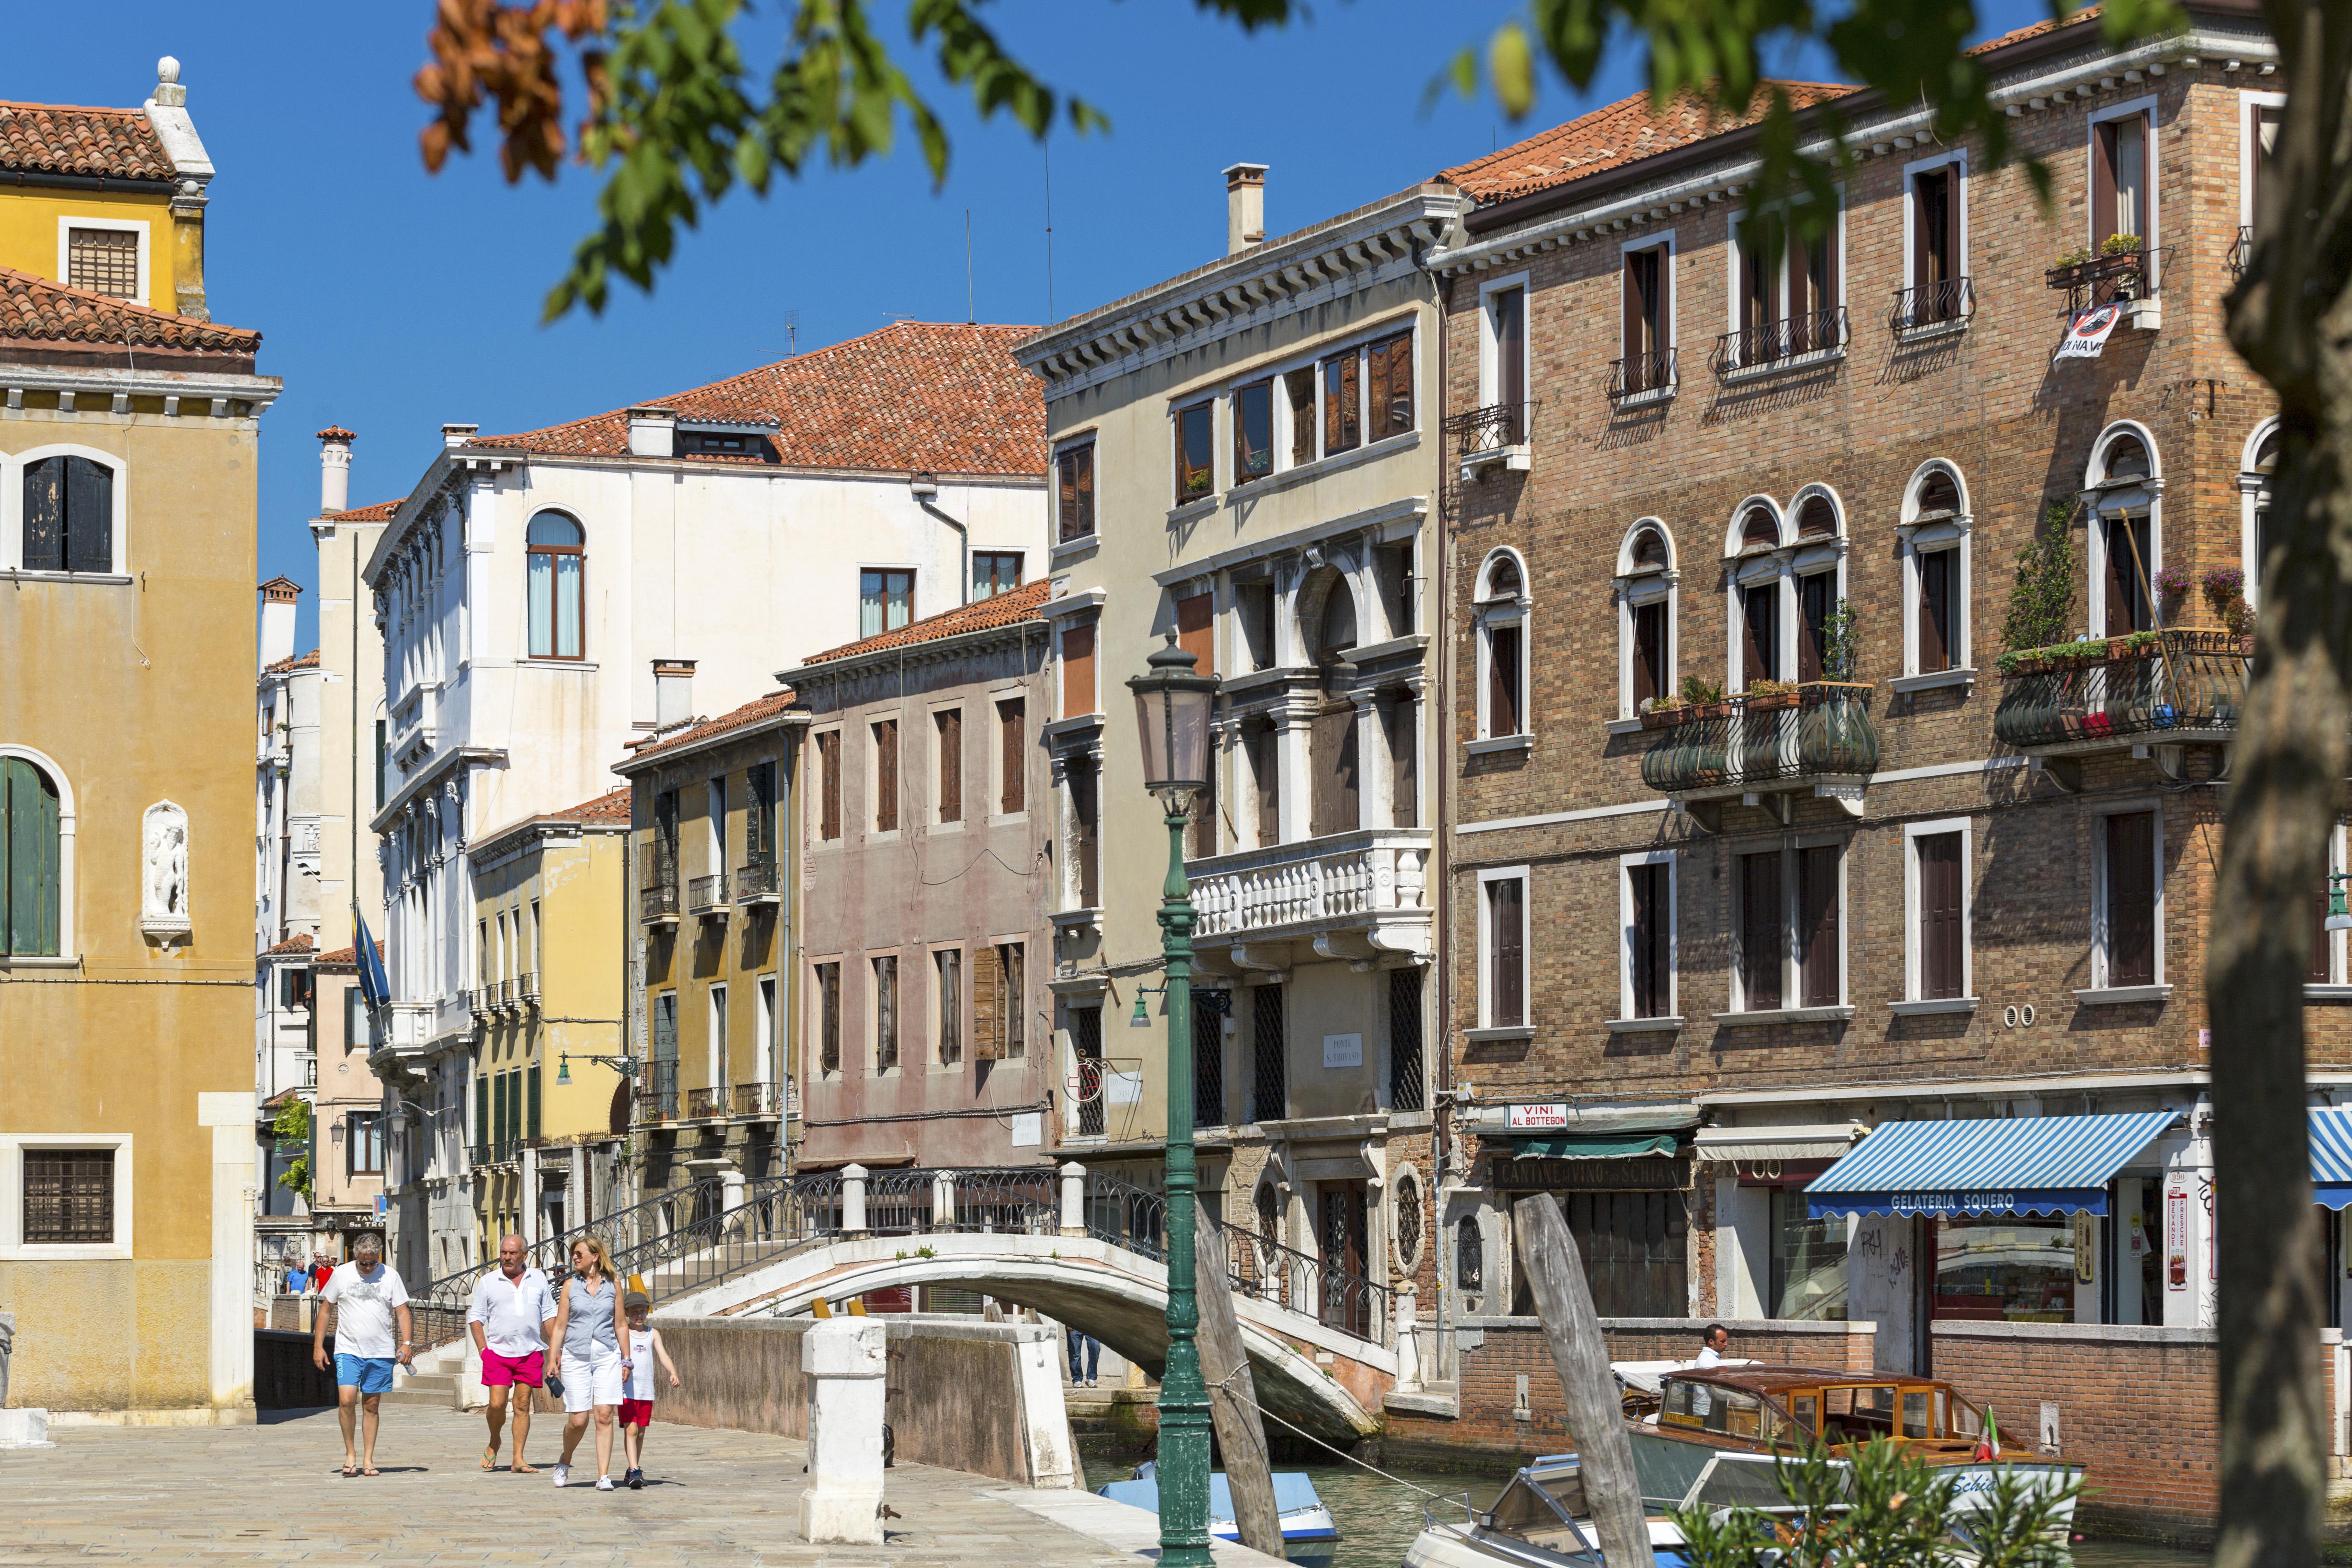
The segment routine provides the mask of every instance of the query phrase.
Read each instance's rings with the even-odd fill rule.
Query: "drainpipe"
[[[970,603],[971,582],[969,533],[966,524],[945,513],[937,504],[939,484],[935,474],[929,471],[918,471],[909,477],[910,493],[925,511],[957,531],[959,537],[959,606]],[[910,605],[910,619],[916,617]]]

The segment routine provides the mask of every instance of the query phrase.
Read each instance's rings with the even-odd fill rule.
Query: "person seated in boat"
[[[1727,1329],[1718,1321],[1708,1325],[1702,1334],[1702,1346],[1696,1363],[1698,1368],[1711,1368],[1722,1364],[1724,1352],[1729,1348],[1730,1337]]]

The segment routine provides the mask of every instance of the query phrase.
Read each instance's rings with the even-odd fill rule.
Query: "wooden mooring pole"
[[[1285,1555],[1278,1509],[1273,1490],[1265,1429],[1257,1410],[1253,1375],[1246,1360],[1230,1289],[1224,1229],[1204,1224],[1195,1226],[1196,1293],[1200,1321],[1196,1334],[1202,1375],[1211,1394],[1213,1429],[1222,1453],[1242,1544],[1278,1559]]]

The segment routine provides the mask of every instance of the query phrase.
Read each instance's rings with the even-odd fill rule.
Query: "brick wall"
[[[2041,1441],[2043,1404],[2056,1405],[2059,1456],[2084,1466],[2085,1492],[2077,1521],[2095,1532],[2196,1542],[2210,1540],[2218,1510],[2219,1441],[2217,1335],[2209,1330],[1942,1321],[1933,1327],[1935,1374],[1994,1411],[2006,1443],[2032,1448]],[[2314,1374],[2322,1380],[2324,1407],[2333,1411],[2340,1331],[2330,1330],[2315,1358]],[[2330,1445],[2340,1453],[2345,1440],[2339,1428]]]

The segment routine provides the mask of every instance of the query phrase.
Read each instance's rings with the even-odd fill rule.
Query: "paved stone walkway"
[[[579,1452],[592,1485],[556,1489],[550,1478],[485,1474],[477,1468],[486,1429],[479,1418],[413,1406],[386,1408],[376,1479],[342,1479],[341,1441],[332,1412],[276,1415],[258,1426],[224,1429],[69,1428],[54,1432],[55,1448],[0,1453],[0,1568],[125,1560],[143,1563],[627,1563],[630,1568],[712,1568],[761,1563],[922,1568],[1014,1564],[1024,1568],[1141,1568],[1139,1556],[1016,1506],[1001,1481],[925,1467],[901,1465],[887,1473],[887,1502],[898,1512],[883,1547],[812,1547],[795,1535],[804,1447],[793,1439],[656,1424],[647,1449],[649,1484],[641,1492],[593,1490],[593,1433]],[[1137,1510],[1066,1491],[1050,1500],[1055,1513],[1083,1524],[1105,1509],[1144,1521]],[[534,1426],[530,1458],[544,1468],[558,1454],[561,1422],[542,1416]]]

